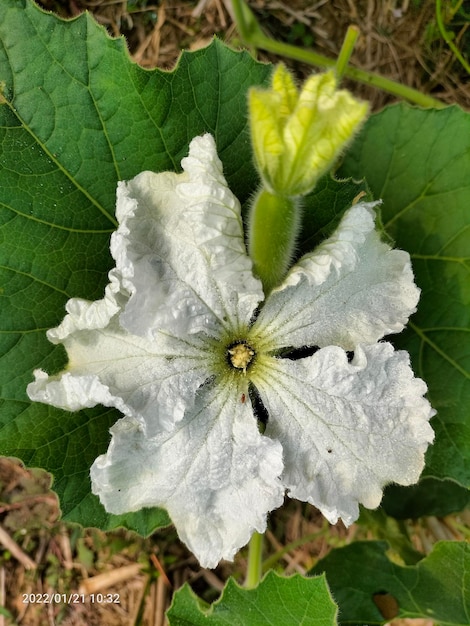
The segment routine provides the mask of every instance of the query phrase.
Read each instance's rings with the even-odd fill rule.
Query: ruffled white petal
[[[280,444],[262,436],[258,430],[249,401],[242,403],[235,385],[219,386],[213,389],[206,387],[199,392],[194,410],[172,431],[149,439],[133,418],[124,418],[111,427],[112,438],[107,454],[98,457],[91,469],[92,489],[99,497],[108,512],[117,514],[157,506],[167,508],[180,537],[197,557],[203,567],[215,567],[222,558],[231,560],[238,549],[247,543],[253,531],[265,532],[267,512],[281,505],[283,500],[283,488],[279,479],[282,469],[282,450]]]
[[[380,504],[383,486],[392,482],[409,486],[417,481],[424,465],[424,454],[434,435],[428,421],[435,413],[424,396],[427,387],[421,379],[414,378],[406,351],[395,352],[390,343],[381,343],[358,348],[350,364],[343,349],[333,346],[322,349],[312,356],[301,360],[275,359],[257,374],[255,383],[270,416],[265,434],[283,444],[285,470],[283,480],[290,496],[314,504],[332,524],[340,518],[348,525],[358,518],[358,503],[373,509]]]
[[[153,436],[162,429],[168,429],[183,417],[185,411],[193,407],[196,390],[213,372],[213,354],[197,337],[186,340],[159,334],[153,342],[131,334],[119,327],[117,315],[109,320],[105,328],[101,327],[110,307],[108,298],[96,302],[69,301],[68,306],[69,313],[60,327],[49,332],[49,337],[61,342],[67,350],[69,362],[65,372],[51,377],[40,370],[35,371],[36,380],[28,386],[27,393],[31,399],[72,411],[101,404],[119,409],[123,414],[135,417],[144,425],[148,436]]]
[[[224,329],[238,330],[246,327],[254,310],[263,296],[261,284],[252,274],[252,264],[245,250],[240,207],[239,202],[227,186],[212,136],[205,135],[192,140],[188,157],[182,160],[183,174],[143,172],[129,182],[119,184],[117,195],[117,215],[120,225],[111,242],[111,251],[131,297],[121,318],[121,322],[130,332],[151,338],[157,329],[162,329],[181,336],[202,331],[215,337]]]
[[[348,210],[334,234],[312,252],[306,255],[292,268],[282,285],[270,294],[256,322],[253,332],[261,337],[262,345],[272,349],[289,346],[298,347],[309,345],[321,346],[337,345],[351,351],[359,343],[373,343],[387,334],[400,332],[415,309],[420,293],[414,282],[409,255],[405,251],[393,250],[381,241],[375,229],[373,207],[379,203],[364,203],[355,205]]]
[[[106,286],[104,298],[93,302],[78,298],[73,298],[68,301],[65,306],[67,313],[60,325],[56,328],[47,331],[47,336],[50,341],[55,344],[61,343],[76,331],[87,329],[102,329],[106,327],[114,316],[120,312],[121,308],[127,300],[126,295],[122,293],[119,274],[114,269],[109,272],[110,283]]]
[[[44,371],[38,369],[34,370],[35,381],[27,385],[27,394],[31,400],[45,403],[69,411],[75,411],[96,406],[98,404],[117,408],[124,413],[128,413],[128,408],[122,399],[117,396],[113,396],[108,387],[102,384],[96,376],[92,375],[75,376],[67,372],[55,377],[51,377]]]

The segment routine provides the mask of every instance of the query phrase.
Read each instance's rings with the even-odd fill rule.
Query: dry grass
[[[125,531],[117,531],[109,534],[67,526],[58,521],[59,513],[55,497],[48,491],[49,477],[41,473],[33,475],[16,462],[0,461],[0,543],[4,544],[0,561],[0,606],[6,606],[14,618],[0,616],[0,626],[55,626],[129,626],[139,623],[149,626],[163,626],[173,591],[188,580],[196,592],[210,602],[216,598],[229,574],[241,581],[245,567],[245,553],[241,553],[234,564],[223,564],[214,571],[203,570],[179,542],[172,528],[165,529],[145,540]],[[319,52],[332,57],[337,55],[348,24],[358,24],[361,33],[351,62],[358,67],[378,73],[440,98],[445,102],[470,108],[470,86],[464,84],[465,73],[444,42],[433,35],[433,3],[404,0],[251,0],[250,5],[268,35],[297,45],[312,46]],[[42,6],[69,18],[86,9],[115,36],[125,35],[134,60],[145,67],[173,68],[181,49],[196,49],[209,43],[214,34],[237,47],[241,44],[233,19],[230,0],[202,0],[191,2],[176,0],[135,1],[113,0],[42,0]],[[357,538],[372,538],[359,526],[330,528],[312,506],[291,502],[272,516],[272,532],[267,532],[267,549],[274,554],[290,546],[279,562],[286,573],[307,571],[333,547],[344,545]],[[454,518],[442,520],[432,518],[409,527],[416,547],[426,554],[439,538],[461,539]],[[119,604],[95,602],[36,604],[23,602],[23,593],[119,594]],[[390,96],[371,88],[355,84],[353,90],[379,108],[392,100]],[[300,77],[307,75],[313,68],[287,61]],[[392,623],[398,625],[429,626],[424,620],[400,620]],[[454,29],[457,42],[463,43],[467,30],[465,25]],[[271,55],[260,52],[261,60],[278,60]]]
[[[357,67],[380,74],[426,93],[432,94],[450,104],[455,103],[470,109],[470,87],[467,75],[437,31],[435,23],[434,3],[426,0],[250,0],[249,4],[266,33],[274,38],[303,47],[313,47],[319,52],[333,58],[337,56],[348,26],[355,23],[359,28],[360,34],[351,63]],[[115,36],[122,34],[126,37],[133,57],[137,62],[147,68],[158,67],[168,69],[174,65],[181,49],[193,50],[208,44],[214,35],[237,47],[241,45],[232,14],[231,0],[205,0],[193,1],[171,0],[135,0],[131,2],[123,0],[42,0],[42,6],[68,16],[76,15],[87,9]],[[376,109],[393,100],[391,96],[367,86],[351,84],[352,89],[359,95],[369,100]],[[448,29],[452,29],[457,45],[467,46],[467,24],[454,24],[449,17]],[[300,77],[312,72],[312,67],[288,61]],[[259,58],[276,62],[276,56],[260,51]]]
[[[170,604],[173,591],[188,581],[196,592],[210,602],[216,599],[230,574],[242,582],[246,566],[246,554],[241,553],[234,564],[222,563],[214,572],[200,568],[195,559],[179,542],[172,528],[162,530],[146,540],[124,530],[106,534],[94,529],[85,530],[58,522],[59,512],[56,499],[49,489],[50,477],[44,472],[31,472],[12,460],[0,459],[0,516],[1,524],[0,541],[4,550],[0,563],[0,606],[5,606],[15,617],[15,621],[0,621],[2,625],[42,626],[48,624],[59,624],[63,626],[125,626],[140,623],[150,626],[159,626],[165,623],[164,613]],[[280,563],[287,574],[295,572],[304,574],[333,547],[349,543],[358,531],[357,527],[347,530],[341,525],[330,528],[315,508],[292,501],[286,508],[278,511],[273,519],[275,531],[267,533],[267,547],[271,554],[282,550],[286,544],[292,546],[281,558]],[[24,594],[64,594],[77,600],[71,603],[60,600],[52,604],[24,603]],[[87,597],[110,594],[112,600],[119,599],[119,603],[85,602],[80,600],[81,593]]]
[[[109,533],[60,523],[56,498],[49,490],[50,477],[44,472],[31,472],[12,460],[0,459],[0,543],[2,547],[0,559],[0,605],[5,607],[14,618],[0,617],[0,626],[132,626],[165,626],[165,612],[170,605],[173,592],[187,581],[196,593],[210,603],[217,598],[229,575],[242,582],[246,566],[246,552],[242,551],[233,564],[223,562],[215,571],[200,568],[194,557],[178,540],[172,528],[164,529],[145,539],[123,529]],[[306,573],[333,548],[346,545],[355,540],[378,538],[364,527],[356,524],[347,529],[341,524],[331,527],[313,506],[290,500],[285,506],[274,513],[266,537],[266,554],[277,556],[277,562],[285,574]],[[464,540],[458,528],[470,522],[470,511],[461,515],[438,520],[432,517],[409,525],[408,529],[415,548],[424,554],[428,553],[437,539]],[[59,594],[55,603],[24,602],[25,594]],[[431,626],[424,620],[394,620],[392,626]],[[102,602],[100,594],[112,601],[107,603]],[[71,600],[63,602],[64,595]],[[90,602],[93,593],[96,601]]]

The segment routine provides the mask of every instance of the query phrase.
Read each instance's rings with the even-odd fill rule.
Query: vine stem
[[[470,74],[470,65],[466,61],[458,49],[453,42],[450,35],[445,26],[442,17],[442,13],[441,0],[436,0],[436,22],[439,29],[441,35],[455,56],[467,72]],[[454,16],[456,11],[453,12]]]
[[[264,35],[255,17],[243,0],[232,0],[233,7],[238,30],[243,41],[251,49],[258,48],[312,65],[324,68],[333,67],[337,64],[336,60],[322,55],[312,50],[306,50],[292,45],[277,41]],[[349,66],[344,68],[344,76],[365,84],[370,85],[416,104],[422,107],[445,108],[445,104],[438,100],[419,91],[383,77],[378,74]]]
[[[360,32],[358,27],[350,25],[347,30],[339,55],[337,59],[335,71],[338,82],[340,81],[346,69],[353,51],[356,42]]]
[[[247,572],[244,588],[250,589],[255,588],[261,580],[262,570],[262,552],[264,535],[256,532],[254,532],[250,540],[249,545],[248,563]]]

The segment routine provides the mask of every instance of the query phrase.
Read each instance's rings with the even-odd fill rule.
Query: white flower
[[[264,532],[267,513],[282,504],[284,493],[316,505],[332,524],[341,517],[347,525],[358,517],[358,503],[375,508],[381,500],[383,486],[392,481],[405,486],[416,482],[423,468],[425,450],[434,437],[428,421],[434,412],[425,398],[426,384],[412,375],[408,354],[378,340],[388,333],[401,332],[418,301],[408,254],[383,244],[374,228],[374,203],[356,204],[346,213],[335,233],[312,253],[305,255],[264,303],[261,282],[254,277],[245,248],[239,202],[228,189],[211,135],[194,138],[181,174],[144,172],[127,183],[119,183],[117,194],[118,229],[111,238],[111,252],[116,262],[104,298],[94,303],[73,298],[67,305],[68,313],[59,327],[48,332],[51,342],[64,344],[70,360],[66,370],[55,377],[36,369],[36,380],[28,386],[29,398],[73,411],[99,404],[118,408],[125,415],[112,428],[108,452],[97,458],[91,469],[92,489],[109,512],[119,514],[155,506],[166,507],[181,537],[205,567],[214,567],[222,558],[231,559],[255,531]],[[269,417],[264,435],[260,432],[248,390],[258,392]]]

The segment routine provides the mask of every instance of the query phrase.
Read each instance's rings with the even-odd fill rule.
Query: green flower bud
[[[265,90],[254,88],[250,91],[249,102],[251,133],[256,162],[265,187],[272,193],[293,197],[307,194],[313,189],[319,178],[329,170],[345,146],[352,138],[367,115],[369,105],[356,99],[346,90],[337,90],[337,81],[333,71],[312,75],[305,83],[301,91],[296,88],[293,77],[281,63],[272,74],[272,89]]]

